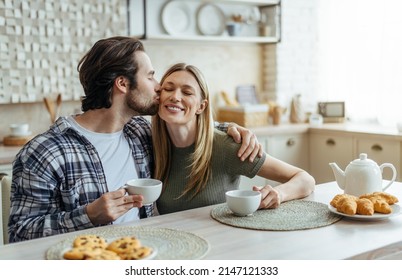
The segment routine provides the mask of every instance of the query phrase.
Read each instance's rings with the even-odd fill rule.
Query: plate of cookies
[[[157,253],[157,249],[144,245],[136,236],[123,236],[116,238],[108,238],[95,234],[81,234],[68,241],[63,242],[63,246],[59,246],[54,253],[56,259],[75,260],[144,260],[153,259]]]
[[[382,192],[372,192],[374,193],[364,194],[358,197],[350,194],[339,194],[335,195],[328,206],[329,210],[334,213],[351,219],[362,220],[367,220],[369,221],[386,219],[401,214],[401,207],[396,203],[399,202],[397,197],[388,193]]]
[[[209,250],[209,243],[203,238],[192,233],[176,229],[153,227],[129,226],[115,226],[111,226],[99,227],[87,230],[73,235],[69,234],[67,238],[52,246],[46,251],[46,259],[51,260],[91,260],[95,259],[100,260],[148,260],[152,259],[175,260],[200,259],[204,257]]]

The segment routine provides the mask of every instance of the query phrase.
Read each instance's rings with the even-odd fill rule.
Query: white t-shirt
[[[96,149],[101,160],[105,175],[109,191],[113,191],[116,190],[125,184],[128,180],[138,178],[137,172],[133,157],[127,141],[124,136],[123,131],[112,133],[99,133],[90,131],[79,125],[71,115],[67,119],[72,126],[89,140]],[[127,221],[138,220],[139,218],[139,212],[138,208],[134,208],[125,214],[117,219],[114,223],[122,223]]]

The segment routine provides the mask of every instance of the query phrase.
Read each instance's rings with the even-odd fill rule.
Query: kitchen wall
[[[306,111],[316,111],[316,90],[314,80],[316,76],[316,53],[318,38],[318,27],[316,23],[319,6],[319,0],[304,0],[300,1],[288,0],[282,0],[282,38],[279,44],[256,45],[235,44],[227,43],[223,44],[200,42],[194,43],[146,42],[147,50],[151,57],[155,68],[160,76],[170,64],[181,61],[193,64],[201,68],[209,83],[211,92],[215,97],[215,107],[219,106],[218,97],[219,92],[223,90],[235,97],[235,86],[243,84],[255,84],[261,101],[274,100],[284,107],[289,107],[293,96],[301,93],[304,107]],[[283,121],[287,121],[290,110],[283,117]]]
[[[127,34],[127,14],[126,1],[118,0],[33,0],[29,1],[17,0],[0,0],[0,142],[9,132],[8,127],[9,123],[28,122],[34,135],[45,130],[50,126],[50,118],[43,103],[43,97],[55,99],[58,93],[62,94],[63,103],[61,114],[70,114],[80,109],[79,99],[82,94],[82,88],[79,82],[76,69],[78,61],[89,48],[100,38]]]
[[[317,91],[315,80],[317,75],[317,58],[316,58],[318,42],[319,43],[317,17],[319,12],[320,6],[319,0],[282,0],[282,39],[279,44],[266,46],[266,51],[269,53],[267,63],[269,64],[268,79],[275,85],[277,101],[284,106],[289,107],[292,97],[296,94],[301,94],[304,107],[306,111],[316,111],[317,101],[316,95]]]
[[[196,65],[203,71],[209,83],[211,92],[216,100],[214,105],[218,107],[217,98],[219,92],[223,90],[234,96],[236,85],[247,84],[255,84],[262,100],[274,99],[284,106],[289,107],[292,96],[301,93],[307,109],[313,110],[316,101],[314,97],[315,89],[313,81],[315,76],[315,45],[318,39],[315,22],[318,2],[317,0],[305,0],[301,1],[287,0],[282,0],[282,40],[279,44],[261,45],[238,43],[233,44],[213,42],[209,43],[189,42],[158,42],[144,41],[145,46],[156,70],[157,79],[172,64],[178,62],[184,62]],[[33,133],[38,133],[47,129],[50,124],[49,117],[43,104],[39,103],[0,105],[0,140],[8,134],[8,124],[16,122],[30,122]],[[62,114],[69,114],[80,109],[79,101],[70,101],[63,104]],[[6,22],[2,24],[4,16],[0,8],[0,28],[5,29]],[[76,0],[60,1],[67,5],[82,1]],[[50,1],[38,0],[36,2],[47,3]],[[75,16],[76,11],[71,10],[71,16]],[[92,43],[86,42],[88,50]],[[63,16],[68,17],[70,13],[66,12]],[[24,1],[14,1],[19,5]],[[62,60],[70,57],[57,57]],[[121,34],[122,28],[115,32]],[[103,37],[101,33],[93,36]],[[113,0],[120,3],[126,1]],[[9,5],[12,1],[6,1]]]
[[[152,42],[145,41],[146,49],[152,60],[158,79],[162,76],[164,71],[171,65],[178,62],[183,62],[197,66],[203,73],[209,85],[211,94],[213,97],[215,108],[219,105],[219,95],[222,90],[235,97],[236,86],[246,84],[252,84],[256,85],[257,91],[261,94],[263,72],[262,47],[254,44],[230,43],[226,43],[184,42],[177,43],[165,42]]]

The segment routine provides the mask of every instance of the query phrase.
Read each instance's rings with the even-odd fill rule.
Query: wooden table
[[[372,258],[401,258],[402,254],[402,214],[388,219],[377,221],[362,221],[350,220],[345,218],[331,225],[314,229],[291,231],[266,231],[237,228],[225,225],[218,222],[210,217],[210,211],[214,206],[201,208],[145,219],[127,224],[127,225],[150,226],[178,229],[194,233],[206,239],[210,244],[210,249],[204,259],[246,260],[257,259],[292,260],[333,260],[353,258],[367,259]],[[66,238],[78,234],[75,232],[12,244],[0,247],[0,259],[44,259],[47,249]],[[316,191],[306,199],[328,204],[334,195],[342,192],[335,182],[316,185]],[[387,191],[397,196],[402,202],[402,182],[393,184]]]

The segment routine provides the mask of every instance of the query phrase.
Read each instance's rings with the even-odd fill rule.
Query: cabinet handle
[[[330,139],[327,140],[326,143],[328,146],[335,146],[336,143],[335,140],[334,140],[330,138]]]
[[[374,144],[371,148],[371,150],[376,151],[382,151],[383,150],[382,146],[378,144]]]
[[[288,139],[288,140],[286,144],[288,146],[293,146],[295,144],[295,140],[292,138]]]

